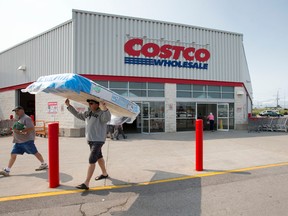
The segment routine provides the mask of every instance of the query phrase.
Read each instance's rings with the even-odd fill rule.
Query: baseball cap
[[[93,103],[99,104],[99,102],[95,100],[91,99],[90,99],[85,100],[89,103],[90,102],[95,102]]]
[[[17,106],[11,111],[22,110],[20,109],[24,110],[22,106]]]

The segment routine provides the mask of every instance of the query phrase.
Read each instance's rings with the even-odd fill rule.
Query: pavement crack
[[[127,204],[130,198],[129,196],[123,203],[118,204],[114,206],[112,206],[106,209],[106,211],[101,212],[98,214],[94,216],[100,216],[109,212],[110,212],[111,209],[121,207],[121,209]]]
[[[82,209],[83,204],[84,203],[80,204],[79,210],[82,215],[85,216],[86,216],[85,210],[84,212]]]

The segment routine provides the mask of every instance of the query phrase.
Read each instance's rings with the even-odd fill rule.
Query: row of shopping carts
[[[267,117],[268,118],[260,117],[253,117],[248,119],[248,132],[257,131],[255,132],[266,131],[283,131],[287,132],[288,128],[288,118],[284,117],[271,118]]]
[[[18,120],[12,119],[9,119],[5,120],[0,120],[0,136],[5,136],[10,135],[12,134],[12,130],[13,124]]]

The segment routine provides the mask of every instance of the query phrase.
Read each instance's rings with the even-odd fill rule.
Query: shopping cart
[[[12,134],[12,128],[13,124],[18,120],[12,119],[8,119],[4,120],[0,120],[0,135],[3,136],[7,136]]]
[[[251,117],[252,118],[248,118],[248,132],[253,132],[251,131],[259,132],[261,131],[262,121],[262,119],[261,118]]]

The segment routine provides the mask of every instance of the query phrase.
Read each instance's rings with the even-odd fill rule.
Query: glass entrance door
[[[141,126],[142,124],[141,131],[143,133],[150,133],[150,103],[148,102],[142,102],[141,107]]]
[[[229,129],[229,104],[227,103],[221,103],[217,104],[217,130],[222,131],[228,131]]]

